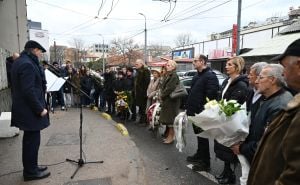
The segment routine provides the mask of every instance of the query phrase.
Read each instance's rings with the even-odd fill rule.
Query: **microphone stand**
[[[82,104],[82,98],[80,98],[80,126],[79,130],[80,144],[80,158],[77,160],[75,160],[67,158],[66,161],[71,162],[77,164],[77,168],[76,169],[70,178],[73,179],[76,174],[81,167],[85,165],[83,164],[94,163],[101,163],[105,162],[103,160],[99,161],[90,161],[88,162],[83,160],[83,156],[82,141],[82,126],[83,121]],[[78,90],[81,94],[82,95],[86,97],[90,98],[90,96],[86,94],[83,90],[78,87],[71,82],[69,81],[64,77],[57,73],[59,72],[55,71],[58,69],[51,64],[47,63],[46,65],[50,66],[53,70],[50,71],[53,72],[59,77],[61,77],[69,84],[74,88]]]

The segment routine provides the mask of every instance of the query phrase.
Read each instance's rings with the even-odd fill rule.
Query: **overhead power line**
[[[178,18],[179,17],[183,17],[181,16],[192,11],[201,7],[202,8],[207,5],[211,3],[216,1],[217,0],[206,1],[208,0],[203,0],[199,2],[179,12],[175,13],[169,21],[172,19]]]
[[[151,28],[148,28],[148,30],[152,30],[159,29],[163,27],[164,27],[180,22],[191,18],[207,12],[219,7],[232,1],[233,0],[229,0],[227,1],[226,1],[210,8],[199,12],[189,16],[185,17],[181,19],[179,19],[176,21],[171,22],[164,25],[159,26]]]
[[[99,14],[103,6],[103,2],[105,1],[101,0],[101,4],[98,10],[97,16],[99,16]]]
[[[172,1],[169,1],[169,9],[166,15],[165,15],[163,20],[161,20],[166,22],[169,17],[173,12],[176,6],[176,1],[178,0],[175,0],[174,2],[174,6],[172,9]]]
[[[87,14],[85,14],[85,13],[70,9],[62,7],[58,5],[53,4],[46,2],[38,0],[32,0],[42,4],[46,4],[46,5],[61,9],[67,11],[78,14],[89,17],[94,17],[94,16]]]

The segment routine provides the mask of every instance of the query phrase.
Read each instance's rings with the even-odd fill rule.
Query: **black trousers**
[[[146,123],[147,122],[146,109],[146,105],[147,99],[145,99],[146,101],[144,101],[145,103],[140,105],[139,108],[140,121]]]
[[[40,131],[24,131],[22,146],[22,153],[23,171],[24,172],[28,174],[34,174],[38,172],[38,154],[40,143],[41,136],[40,135]]]
[[[210,157],[209,144],[209,140],[207,138],[197,137],[198,146],[197,153],[197,154],[205,163],[210,164]]]

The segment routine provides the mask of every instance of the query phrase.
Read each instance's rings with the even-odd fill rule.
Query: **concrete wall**
[[[7,86],[7,78],[5,61],[6,57],[10,56],[14,52],[21,52],[23,49],[25,44],[29,37],[28,33],[27,24],[27,13],[26,4],[25,0],[0,0],[0,28],[1,26],[0,33],[0,112],[5,111],[10,111],[11,100],[10,95],[10,90]]]
[[[23,49],[25,43],[28,39],[29,38],[27,26],[27,11],[26,7],[25,0],[3,0],[1,1],[0,2],[0,28],[1,26],[0,33],[0,48],[3,48],[11,52],[21,52]]]

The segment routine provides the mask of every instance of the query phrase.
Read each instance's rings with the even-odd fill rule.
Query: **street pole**
[[[239,55],[240,49],[240,36],[241,20],[241,14],[242,0],[238,0],[238,8],[237,23],[237,42],[236,55]]]
[[[54,39],[54,61],[57,62],[57,52],[56,45],[56,41]]]
[[[144,51],[144,59],[146,65],[147,63],[147,58],[148,60],[147,51],[147,33],[146,20],[146,16],[142,13],[138,13],[143,16],[145,20],[145,26],[144,30],[145,36]]]
[[[100,34],[98,35],[102,37],[102,73],[103,75],[105,71],[105,67],[104,56],[104,38],[102,34]]]

